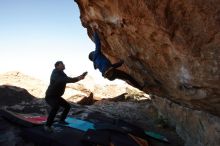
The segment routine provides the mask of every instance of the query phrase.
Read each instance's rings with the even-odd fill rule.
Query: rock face
[[[160,111],[159,115],[160,115],[172,126],[176,128],[176,132],[185,140],[185,146],[219,146],[220,144],[220,118],[204,112],[190,109],[191,108],[186,108],[172,102],[164,98],[159,97],[155,96],[152,101],[155,106]]]
[[[32,95],[25,89],[13,86],[3,85],[4,86],[0,86],[0,101],[1,101],[0,105],[1,109],[3,106],[9,106],[16,105],[16,104],[29,102],[35,99],[35,98],[37,98]]]
[[[80,17],[83,26],[87,28],[89,36],[92,38],[92,29],[97,23],[98,27],[97,31],[101,37],[102,51],[113,63],[122,58],[125,62],[121,70],[125,71],[135,78],[142,85],[146,80],[150,84],[160,87],[160,91],[153,93],[167,98],[180,104],[194,109],[206,111],[215,115],[220,116],[220,42],[220,0],[186,0],[182,1],[176,0],[165,0],[161,1],[155,0],[110,0],[95,1],[91,0],[75,0],[79,6],[81,15]],[[147,88],[143,90],[148,93],[152,93],[154,91]]]

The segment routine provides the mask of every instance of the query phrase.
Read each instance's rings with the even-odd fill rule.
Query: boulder
[[[102,52],[114,63],[120,59],[124,60],[124,64],[120,69],[132,76],[141,84],[147,82],[151,85],[160,88],[156,93],[153,89],[144,88],[145,92],[165,97],[177,103],[191,108],[208,112],[215,115],[220,116],[220,48],[220,0],[195,0],[197,1],[187,0],[182,1],[176,0],[165,0],[161,1],[143,0],[113,0],[109,1],[105,0],[101,1],[85,0],[75,0],[79,6],[80,12],[80,17],[82,24],[88,31],[89,36],[93,41],[93,30],[94,26],[98,26],[97,31],[101,39]]]

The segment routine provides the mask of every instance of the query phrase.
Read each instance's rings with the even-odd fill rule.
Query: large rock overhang
[[[143,0],[101,0],[75,0],[80,8],[80,17],[82,24],[88,30],[88,34],[91,38],[93,24],[98,24],[98,32],[101,37],[102,51],[113,63],[122,58],[125,62],[120,69],[131,75],[142,85],[146,80],[151,85],[159,87],[159,91],[148,88],[144,88],[145,93],[150,93],[167,98],[175,102],[188,107],[199,110],[207,111],[212,114],[220,116],[220,0],[186,0],[182,1],[176,0],[165,0],[161,1]]]

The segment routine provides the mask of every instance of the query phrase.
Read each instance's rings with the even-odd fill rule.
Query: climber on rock
[[[90,60],[93,61],[94,68],[96,69],[98,68],[100,72],[101,72],[103,77],[108,79],[111,81],[116,79],[120,79],[125,81],[132,85],[133,86],[141,90],[143,87],[133,78],[128,74],[118,69],[119,67],[123,65],[124,61],[122,60],[114,64],[111,64],[110,60],[101,52],[101,44],[99,36],[97,32],[97,31],[94,30],[94,39],[93,37],[96,47],[95,51],[90,52],[89,57]]]

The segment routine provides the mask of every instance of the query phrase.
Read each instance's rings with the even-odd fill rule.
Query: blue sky
[[[86,70],[89,71],[89,74],[101,80],[101,75],[98,70],[94,71],[92,63],[88,59],[88,53],[94,49],[94,44],[87,35],[86,29],[82,27],[79,15],[79,9],[74,0],[0,0],[0,74],[9,71],[20,71],[27,74],[48,82],[51,72],[54,67],[55,61],[62,60],[66,66],[65,72],[69,75],[76,76]]]

